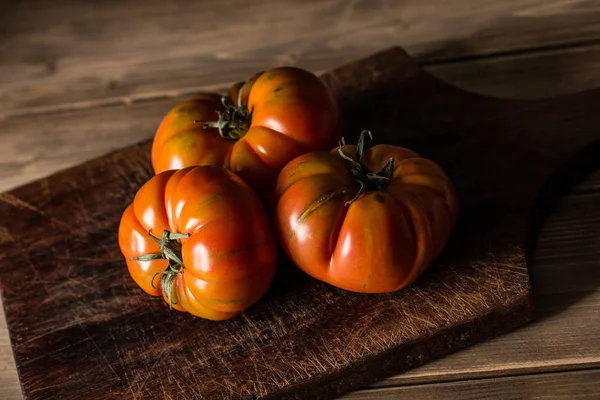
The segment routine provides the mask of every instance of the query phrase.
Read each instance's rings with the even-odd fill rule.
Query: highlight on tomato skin
[[[197,166],[162,172],[154,176],[139,189],[133,201],[125,210],[122,216],[118,233],[119,245],[126,262],[130,276],[142,290],[152,296],[161,296],[171,308],[210,320],[224,320],[238,315],[260,300],[270,287],[277,267],[277,243],[267,212],[256,193],[240,178],[231,172],[220,167],[208,166]]]
[[[281,245],[292,261],[301,269],[315,278],[345,290],[364,293],[381,293],[397,291],[411,284],[428,268],[445,247],[458,218],[458,202],[450,179],[435,162],[421,157],[409,149],[383,144],[364,150],[364,131],[356,146],[342,144],[329,152],[311,152],[295,158],[282,169],[275,186],[277,234]]]
[[[327,86],[314,73],[295,67],[278,67],[252,75],[247,81],[233,84],[227,96],[223,97],[215,93],[200,94],[173,107],[163,118],[153,140],[152,151],[152,163],[155,173],[197,165],[213,165],[229,169],[238,175],[260,194],[270,195],[277,176],[286,163],[299,155],[316,150],[327,150],[336,145],[342,134],[342,119],[337,103]]]

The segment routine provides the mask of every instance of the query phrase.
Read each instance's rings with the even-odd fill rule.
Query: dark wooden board
[[[346,118],[349,141],[364,128],[372,129],[377,141],[406,145],[439,162],[454,179],[461,202],[461,218],[446,251],[423,277],[406,290],[387,295],[360,295],[341,291],[307,277],[283,259],[272,291],[255,306],[237,319],[216,323],[169,311],[159,299],[151,300],[130,281],[115,240],[120,215],[137,190],[151,174],[148,142],[142,143],[0,195],[0,283],[15,358],[25,396],[32,399],[51,398],[330,398],[522,325],[532,318],[531,291],[526,257],[531,239],[566,181],[574,181],[597,164],[598,145],[572,157],[600,137],[600,116],[593,105],[600,99],[600,90],[544,101],[510,102],[464,93],[424,73],[401,49],[393,49],[334,71],[322,77],[336,93]],[[569,160],[569,169],[554,173]]]

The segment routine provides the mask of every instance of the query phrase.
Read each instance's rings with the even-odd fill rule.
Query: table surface
[[[433,75],[467,90],[499,97],[524,99],[554,96],[600,87],[600,1],[578,0],[519,0],[401,1],[225,1],[207,0],[203,2],[108,0],[102,2],[26,0],[0,3],[0,191],[4,191],[153,136],[161,116],[181,98],[200,89],[221,88],[256,71],[278,65],[298,65],[318,73],[392,46],[402,46]],[[600,173],[596,172],[561,199],[538,239],[534,261],[536,321],[508,334],[464,350],[411,371],[347,394],[346,399],[444,398],[477,399],[544,399],[600,398]],[[3,313],[0,318],[0,399],[22,399]],[[0,235],[10,235],[0,228]]]

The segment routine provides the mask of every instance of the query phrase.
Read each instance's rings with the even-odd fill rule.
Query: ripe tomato
[[[358,292],[390,292],[403,288],[415,280],[441,252],[456,222],[458,210],[456,197],[451,182],[439,166],[407,149],[389,145],[376,145],[364,153],[364,131],[357,146],[342,145],[330,152],[315,152],[302,155],[287,164],[279,176],[275,190],[277,200],[277,226],[280,242],[288,255],[300,268],[313,277],[343,289]]]
[[[268,290],[275,273],[277,245],[267,213],[258,197],[239,177],[224,169],[212,166],[199,166],[163,172],[153,177],[140,188],[131,204],[124,210],[119,229],[119,244],[132,278],[148,294],[162,297],[174,308],[206,319],[219,320],[228,319],[240,313],[259,300]]]
[[[259,193],[271,191],[278,174],[285,164],[294,158],[309,151],[331,149],[340,139],[342,132],[341,119],[337,104],[328,89],[318,77],[307,71],[293,67],[280,67],[256,74],[246,82],[237,83],[231,87],[229,96],[221,98],[215,94],[201,95],[177,105],[165,116],[155,135],[152,151],[152,163],[156,173],[171,169],[177,169],[194,165],[217,165],[229,169],[241,177]]]

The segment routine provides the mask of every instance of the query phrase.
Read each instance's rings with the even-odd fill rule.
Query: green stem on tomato
[[[218,119],[217,121],[213,121],[203,122],[203,128],[214,128],[218,129],[220,136],[229,140],[239,140],[246,134],[249,129],[251,121],[251,113],[246,106],[241,104],[242,92],[245,86],[245,83],[240,90],[238,97],[238,106],[233,105],[230,97],[226,96],[222,96],[222,103],[225,108],[225,112],[217,111]]]
[[[177,303],[172,300],[172,289],[174,281],[178,274],[181,274],[185,268],[182,260],[180,239],[189,238],[189,234],[174,233],[164,229],[161,239],[148,232],[149,236],[160,246],[160,253],[154,253],[146,254],[130,259],[137,261],[152,261],[162,259],[168,260],[168,266],[164,271],[160,271],[154,274],[151,281],[152,287],[155,288],[154,283],[154,279],[158,274],[162,275],[161,280],[161,290],[169,302],[169,306],[172,310],[172,305]]]
[[[356,196],[351,200],[345,203],[346,207],[350,205],[358,199],[364,193],[379,190],[381,191],[386,189],[391,179],[394,168],[394,159],[390,158],[380,171],[376,173],[371,172],[367,166],[362,161],[364,154],[364,137],[367,133],[372,140],[372,133],[367,130],[363,130],[360,135],[357,143],[355,159],[353,159],[344,152],[346,145],[344,138],[340,141],[338,152],[341,158],[347,161],[350,167],[351,172],[360,186]]]

